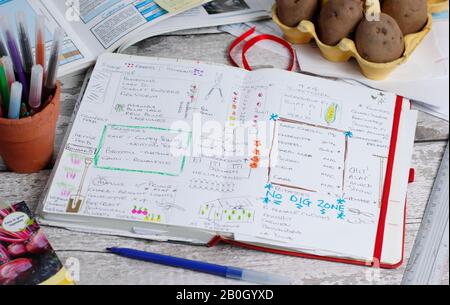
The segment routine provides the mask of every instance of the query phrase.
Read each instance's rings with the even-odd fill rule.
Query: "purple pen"
[[[21,83],[23,88],[22,93],[22,101],[27,103],[28,99],[29,89],[28,83],[23,67],[20,53],[16,42],[13,36],[7,17],[3,16],[0,20],[1,27],[2,27],[8,50],[9,50],[10,56],[17,76],[17,80]]]

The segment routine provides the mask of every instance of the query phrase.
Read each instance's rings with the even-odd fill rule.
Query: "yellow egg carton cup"
[[[373,80],[381,80],[385,79],[400,65],[406,62],[416,48],[430,31],[432,27],[432,16],[430,12],[428,22],[420,32],[404,36],[405,46],[405,50],[403,56],[394,61],[386,63],[376,63],[368,61],[361,56],[358,52],[354,41],[348,38],[342,39],[336,46],[332,46],[322,43],[317,34],[314,23],[305,19],[296,27],[289,27],[283,24],[279,19],[277,15],[276,3],[272,9],[272,19],[280,28],[284,34],[285,38],[290,42],[296,44],[307,44],[314,39],[324,58],[333,62],[345,62],[353,58],[357,61],[364,76]],[[377,0],[372,10],[379,10],[379,3]],[[369,11],[371,8],[366,7]]]
[[[449,1],[447,0],[428,0],[429,8],[430,12],[433,13],[439,13],[448,10],[449,5]]]

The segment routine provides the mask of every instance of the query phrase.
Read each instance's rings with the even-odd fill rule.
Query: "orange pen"
[[[45,72],[46,62],[46,58],[45,37],[45,17],[42,15],[38,15],[36,19],[36,48],[35,57],[36,65],[41,65]]]

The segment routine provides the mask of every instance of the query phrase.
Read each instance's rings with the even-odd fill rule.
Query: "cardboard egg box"
[[[289,42],[296,44],[306,44],[314,39],[324,58],[333,62],[344,62],[354,58],[357,62],[363,75],[369,79],[378,80],[386,79],[397,67],[406,62],[417,47],[431,30],[432,26],[432,13],[441,11],[448,8],[448,1],[429,0],[429,15],[427,23],[420,32],[415,33],[404,36],[405,48],[403,56],[391,62],[383,63],[375,63],[366,60],[358,53],[355,42],[349,38],[342,39],[336,46],[325,45],[318,36],[315,25],[312,21],[306,20],[301,21],[299,25],[295,27],[290,27],[283,24],[277,16],[277,9],[275,4],[272,10],[272,19],[280,28]],[[381,10],[379,1],[367,0],[365,7],[365,16],[367,17],[380,12]]]

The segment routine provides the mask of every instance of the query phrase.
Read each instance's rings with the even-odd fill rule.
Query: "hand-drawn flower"
[[[269,183],[270,184],[266,184],[265,189],[269,190],[273,189],[273,185]]]
[[[342,205],[343,204],[347,201],[346,200],[342,198],[341,198],[337,200],[337,203]]]
[[[270,120],[273,121],[278,121],[280,117],[279,116],[278,114],[273,114],[270,116]]]

